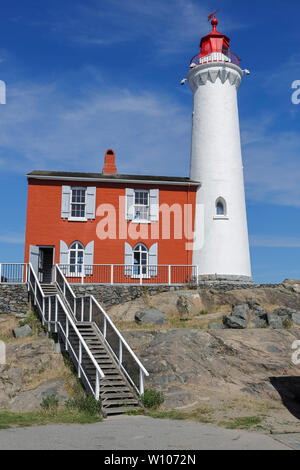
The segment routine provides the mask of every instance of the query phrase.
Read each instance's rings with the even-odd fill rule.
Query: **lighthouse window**
[[[220,216],[222,215],[226,215],[226,204],[225,202],[222,198],[218,198],[216,202],[216,215]]]

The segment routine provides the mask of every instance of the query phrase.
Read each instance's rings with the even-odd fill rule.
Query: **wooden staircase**
[[[121,370],[119,364],[113,356],[94,323],[83,322],[79,322],[74,319],[76,326],[94,358],[99,365],[106,377],[101,380],[100,389],[100,396],[102,404],[102,411],[104,416],[133,412],[142,409],[142,405],[135,391]],[[71,314],[72,313],[63,296],[55,284],[40,284],[45,295],[53,295],[58,294]],[[94,372],[94,368],[88,357],[83,357],[82,364],[85,372],[91,384],[95,385],[96,380]],[[69,335],[69,340],[75,353],[78,354],[79,345],[77,335],[71,331]]]

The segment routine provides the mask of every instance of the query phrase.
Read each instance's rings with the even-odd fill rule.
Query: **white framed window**
[[[144,244],[140,243],[136,245],[133,251],[133,276],[141,277],[140,276],[146,277],[148,274],[148,261],[149,253],[147,248]]]
[[[82,188],[72,187],[71,191],[70,210],[70,220],[86,220],[86,188]]]
[[[134,193],[134,214],[133,221],[138,222],[149,222],[150,220],[150,208],[149,195],[149,191],[145,190],[135,190]]]
[[[84,267],[84,257],[85,249],[82,243],[78,241],[76,241],[71,244],[69,248],[69,271],[68,275],[71,277],[78,277],[82,275]]]

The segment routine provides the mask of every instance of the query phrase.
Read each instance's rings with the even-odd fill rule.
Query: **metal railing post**
[[[79,341],[79,345],[78,362],[78,378],[82,377],[81,376],[81,371],[82,355],[82,344],[80,340]]]
[[[171,285],[171,265],[169,265],[168,268],[168,284]]]
[[[123,344],[121,338],[119,340],[119,363],[121,366],[123,359]]]
[[[56,294],[55,301],[55,333],[57,333],[57,329],[58,317],[58,298]]]
[[[73,303],[74,315],[75,319],[77,320],[77,300],[76,296],[73,300],[75,302]]]
[[[99,400],[100,396],[100,379],[98,370],[96,370],[96,376],[95,393],[95,399],[98,400]]]
[[[42,323],[44,327],[44,325],[46,320],[45,317],[45,297],[43,297],[42,302]]]
[[[199,286],[199,267],[197,264],[196,269],[196,286]]]
[[[111,265],[111,285],[115,284],[114,283],[114,265]]]
[[[107,321],[105,317],[104,317],[103,332],[104,339],[106,339],[107,325]]]
[[[36,305],[36,300],[37,288],[37,284],[35,279],[34,294],[34,305]]]
[[[89,321],[91,324],[92,320],[92,297],[88,298],[90,299],[89,312]]]
[[[2,282],[2,263],[0,263],[0,285]]]
[[[140,396],[141,395],[145,394],[144,393],[144,373],[141,368],[140,370],[139,383]]]
[[[65,349],[68,350],[68,346],[69,330],[69,321],[67,317],[66,318],[66,330],[65,337],[66,335],[65,344]]]
[[[51,296],[49,296],[48,303],[48,329],[49,333],[51,331],[51,327],[50,323],[51,319]]]
[[[81,322],[85,321],[84,320],[84,297],[81,297]]]

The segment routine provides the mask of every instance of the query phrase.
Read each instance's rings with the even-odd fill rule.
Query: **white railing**
[[[25,263],[0,263],[0,284],[6,284],[8,283],[13,284],[17,284],[26,283],[27,279],[27,264]]]
[[[83,322],[92,323],[96,326],[103,341],[117,361],[120,368],[138,392],[141,396],[144,392],[144,383],[145,379],[149,374],[117,328],[111,320],[105,311],[97,301],[93,295],[76,297],[58,265],[56,265],[54,278],[62,293],[64,294],[69,305],[77,322]],[[69,295],[68,299],[65,293]]]
[[[68,280],[69,283],[96,284],[117,284],[121,285],[123,284],[158,285],[175,285],[198,284],[198,266],[186,265],[145,265],[105,264],[83,265],[60,265],[61,271]]]
[[[50,332],[52,326],[63,342],[78,372],[78,376],[96,399],[99,400],[100,396],[100,382],[105,376],[99,365],[91,353],[85,341],[81,335],[72,316],[71,316],[59,295],[45,295],[41,287],[37,277],[30,263],[28,265],[28,275],[27,280],[28,284],[28,288],[33,298],[34,305],[36,306],[42,321],[42,324],[47,326]],[[94,380],[91,379],[91,373],[87,374],[84,370],[88,367],[94,369]]]

